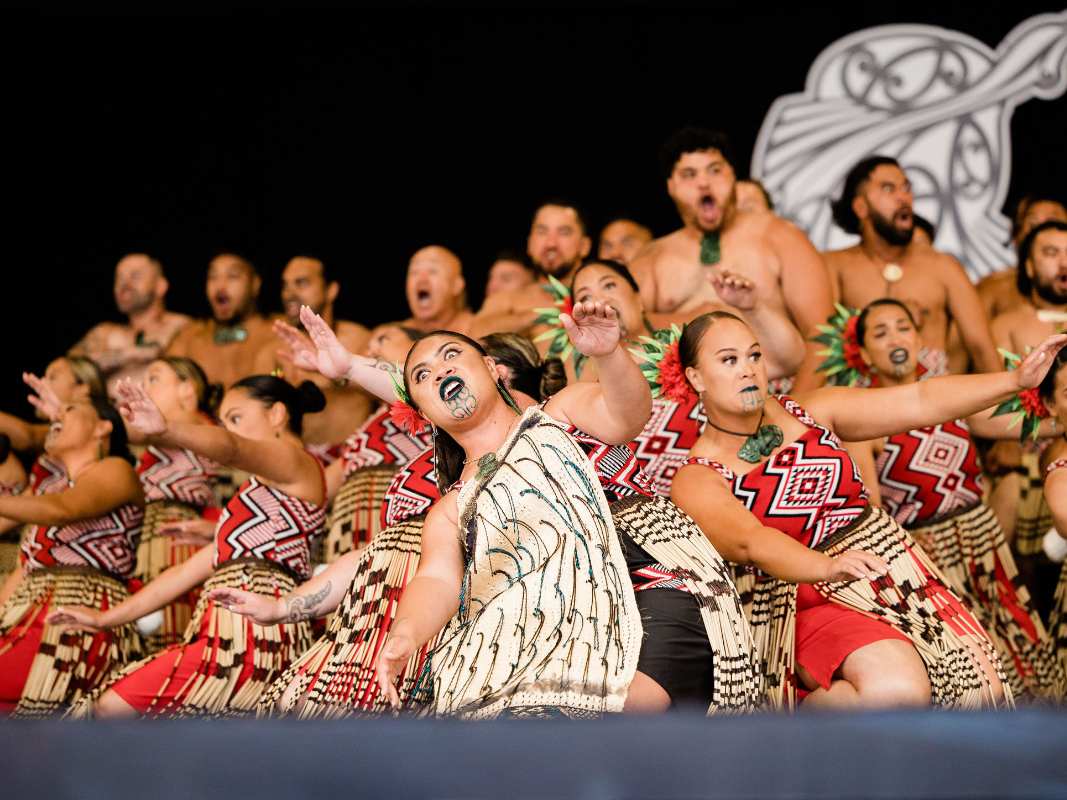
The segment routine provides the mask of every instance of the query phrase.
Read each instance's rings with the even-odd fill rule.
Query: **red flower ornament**
[[[662,358],[659,363],[659,382],[663,395],[681,404],[693,396],[693,390],[686,377],[684,369],[681,365],[679,351],[679,344],[676,340],[666,348]]]
[[[1050,413],[1040,396],[1039,390],[1036,386],[1019,392],[1018,395],[1022,408],[1028,416],[1035,416],[1040,419],[1048,418]]]
[[[401,429],[414,435],[421,434],[426,428],[428,424],[426,419],[416,410],[406,402],[398,399],[389,406],[389,418]]]

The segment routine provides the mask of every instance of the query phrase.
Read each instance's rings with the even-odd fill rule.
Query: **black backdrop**
[[[632,214],[663,234],[676,223],[656,167],[656,147],[673,128],[691,122],[724,128],[733,136],[742,169],[766,109],[777,95],[800,90],[812,59],[832,40],[866,26],[898,22],[937,24],[966,32],[994,46],[1021,20],[1052,8],[1024,3],[860,4],[831,8],[747,2],[696,11],[654,12],[650,7],[513,14],[406,7],[356,14],[258,12],[208,16],[36,17],[7,24],[0,62],[5,67],[7,235],[6,347],[0,353],[0,406],[25,411],[18,375],[25,368],[40,369],[98,319],[113,317],[110,274],[120,254],[141,248],[161,257],[172,281],[170,307],[200,316],[208,310],[202,292],[205,264],[214,250],[227,247],[247,254],[265,275],[265,309],[277,308],[278,275],[287,258],[300,251],[320,254],[342,274],[342,315],[370,324],[404,315],[403,270],[411,251],[433,241],[454,248],[466,264],[474,301],[479,301],[489,260],[498,248],[522,247],[532,207],[544,195],[565,194],[586,203],[597,223],[616,213]],[[1056,188],[1067,176],[1063,139],[1067,99],[1027,102],[1013,115],[1013,196],[1035,186]]]

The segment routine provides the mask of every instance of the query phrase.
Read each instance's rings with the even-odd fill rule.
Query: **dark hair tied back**
[[[108,455],[121,458],[132,464],[136,463],[135,459],[129,449],[127,432],[124,421],[119,413],[106,398],[91,396],[90,401],[100,419],[111,423],[112,427],[108,443]]]
[[[231,389],[243,389],[253,398],[269,407],[279,402],[285,406],[288,416],[288,427],[294,434],[301,435],[303,418],[306,413],[316,413],[325,409],[326,401],[320,389],[310,381],[305,381],[295,387],[278,377],[270,375],[255,375],[244,378],[233,385]]]

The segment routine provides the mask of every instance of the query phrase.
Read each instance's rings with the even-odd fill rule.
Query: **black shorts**
[[[695,599],[687,592],[670,588],[651,588],[635,593],[644,631],[644,637],[637,665],[637,669],[656,681],[670,696],[672,708],[693,708],[706,711],[712,699],[714,676],[714,655]]]

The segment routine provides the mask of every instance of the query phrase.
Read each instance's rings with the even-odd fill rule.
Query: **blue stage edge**
[[[530,721],[487,723],[379,719],[330,722],[266,721],[184,721],[3,723],[0,727],[0,794],[3,798],[172,799],[373,798],[587,798],[601,800],[612,798],[1000,798],[1067,797],[1067,712],[1027,710],[1014,713],[897,713],[841,715],[758,716],[710,719],[684,714],[648,718],[618,717],[595,722]]]

